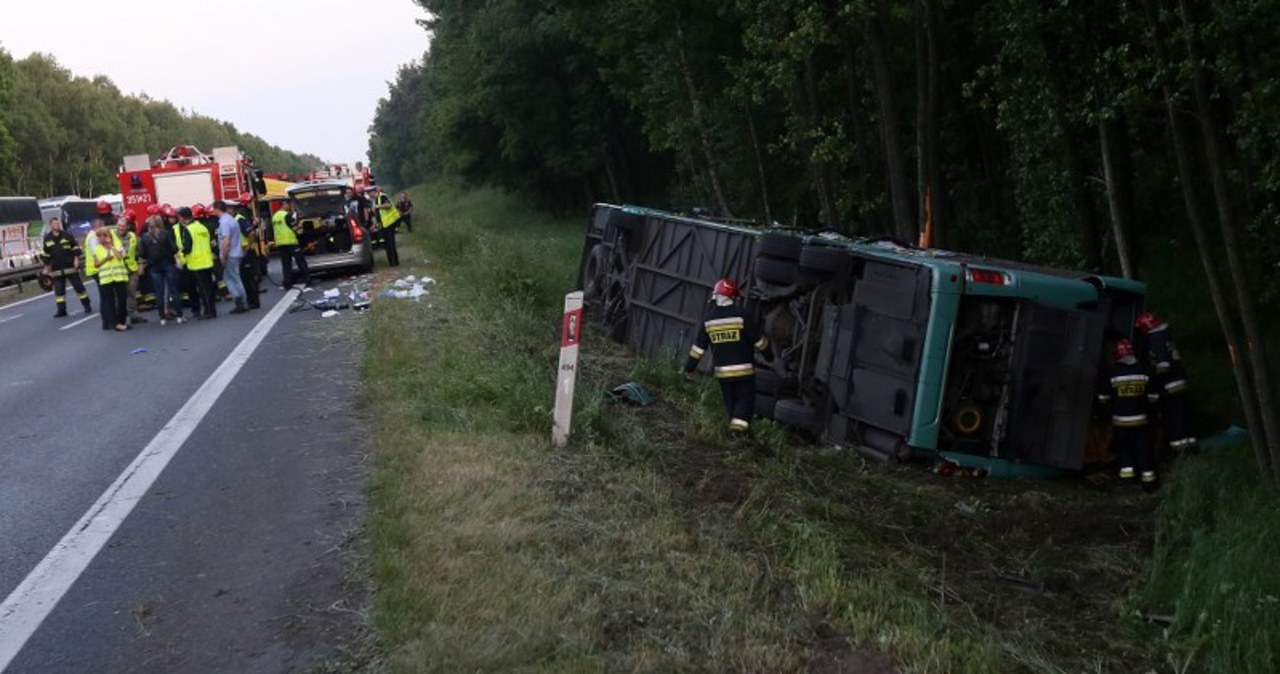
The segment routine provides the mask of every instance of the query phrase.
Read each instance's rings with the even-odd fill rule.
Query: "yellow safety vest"
[[[244,233],[245,216],[241,213],[237,213],[232,217],[236,221],[237,227],[240,231],[240,240],[243,254],[247,256],[251,251],[251,241],[248,235]]]
[[[192,220],[186,227],[192,241],[192,251],[186,258],[186,264],[188,269],[195,271],[210,269],[214,266],[210,231],[200,220]]]
[[[130,231],[126,233],[127,242],[124,245],[126,251],[124,261],[128,273],[137,273],[138,269],[137,254],[138,242],[138,238],[135,232]]]
[[[97,244],[92,247],[92,253],[88,257],[91,262],[86,264],[87,267],[92,267],[97,276],[98,285],[107,285],[120,282],[128,282],[129,272],[123,259],[117,257],[113,257],[109,249],[103,245]],[[111,247],[117,249],[122,247],[121,242],[113,232]]]
[[[174,239],[174,244],[177,250],[177,258],[179,262],[185,265],[186,261],[186,256],[183,250],[183,242],[184,238],[183,233],[185,229],[181,222],[177,222],[172,225],[171,232]]]
[[[379,195],[377,207],[381,224],[384,229],[393,226],[398,223],[401,217],[401,213],[394,205],[386,193]]]
[[[298,240],[296,234],[289,226],[287,221],[289,213],[282,209],[277,211],[272,217],[274,239],[277,246],[286,245],[298,245]]]

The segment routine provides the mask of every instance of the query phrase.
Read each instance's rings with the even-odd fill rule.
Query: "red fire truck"
[[[346,163],[339,163],[327,164],[324,168],[305,175],[304,180],[320,180],[335,179],[343,181],[357,190],[373,185],[373,179],[369,167],[357,161],[354,171]]]
[[[153,204],[169,204],[175,208],[199,203],[206,205],[218,199],[233,201],[245,193],[262,192],[261,173],[236,146],[215,148],[209,155],[190,145],[180,145],[170,149],[154,161],[146,154],[124,156],[122,171],[118,175],[124,210],[132,213],[139,226],[145,220],[147,207]]]

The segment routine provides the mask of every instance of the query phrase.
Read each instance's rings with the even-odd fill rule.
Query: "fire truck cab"
[[[175,207],[189,206],[197,203],[208,204],[216,200],[235,201],[243,194],[264,191],[254,185],[261,181],[261,173],[236,146],[220,147],[207,154],[190,145],[179,145],[171,148],[154,161],[146,154],[124,156],[122,169],[118,176],[124,209],[133,214],[135,222],[141,224],[145,220],[147,207],[153,204],[169,204]]]

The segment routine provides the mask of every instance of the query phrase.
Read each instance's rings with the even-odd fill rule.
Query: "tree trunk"
[[[753,116],[749,105],[744,105],[744,110],[758,174],[763,209],[766,223],[772,223],[773,219],[768,188],[767,174],[765,169],[764,156],[760,144]]]
[[[865,20],[865,30],[868,49],[873,63],[874,77],[880,114],[880,128],[896,237],[909,242],[916,239],[917,231],[906,174],[904,156],[899,129],[900,125],[895,94],[895,85],[885,52],[879,15],[873,12]]]
[[[1262,424],[1262,428],[1251,428],[1250,433],[1262,433],[1270,457],[1274,483],[1280,486],[1280,434],[1270,382],[1265,340],[1258,321],[1257,309],[1246,273],[1223,160],[1221,130],[1217,121],[1212,117],[1210,82],[1192,32],[1191,18],[1185,0],[1178,0],[1179,11],[1183,25],[1184,40],[1190,62],[1196,65],[1192,80],[1199,120],[1204,141],[1205,156],[1223,237],[1223,243],[1243,325]]]
[[[938,70],[939,66],[936,6],[936,0],[920,0],[921,19],[917,37],[917,151],[918,193],[919,201],[918,212],[923,215],[928,212],[930,223],[930,245],[941,246],[945,230],[945,207],[939,207],[945,193],[943,185],[939,156],[939,129]]]
[[[839,219],[835,204],[834,186],[829,161],[825,158],[820,159],[815,155],[816,145],[811,141],[808,161],[818,190],[821,208],[826,226],[834,228],[839,228]],[[816,82],[815,68],[812,55],[807,55],[804,62],[802,86],[810,130],[815,138],[822,127],[822,117],[819,106]]]
[[[1127,220],[1128,213],[1124,203],[1123,190],[1119,187],[1116,169],[1115,149],[1112,137],[1114,133],[1112,129],[1113,121],[1105,118],[1100,118],[1098,122],[1102,163],[1114,238],[1121,271],[1124,278],[1131,279],[1135,277],[1129,241],[1130,226]]]
[[[1100,240],[1092,203],[1088,189],[1085,163],[1076,143],[1068,113],[1070,97],[1067,85],[1068,78],[1061,65],[1061,54],[1056,37],[1045,30],[1038,34],[1047,57],[1049,81],[1053,103],[1050,114],[1058,130],[1062,145],[1063,156],[1068,175],[1068,192],[1073,206],[1075,223],[1086,266],[1090,271],[1103,271]]]
[[[692,120],[704,158],[707,163],[708,177],[722,213],[726,217],[734,217],[718,173],[718,162],[709,130],[703,117],[703,108],[699,92],[696,88],[688,58],[682,26],[676,25],[676,41],[680,68],[691,106]]]
[[[874,159],[863,118],[860,92],[861,80],[858,76],[857,60],[853,45],[854,41],[848,30],[841,30],[841,37],[845,66],[845,79],[848,115],[853,134],[854,150],[853,193],[857,196],[858,202],[857,209],[861,217],[862,233],[869,236],[884,233],[891,230],[885,228],[875,209],[869,208],[873,201],[868,186]]]

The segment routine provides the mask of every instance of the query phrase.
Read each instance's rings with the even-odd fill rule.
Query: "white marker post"
[[[560,362],[558,371],[552,440],[557,447],[564,447],[570,434],[580,341],[582,329],[583,307],[583,291],[576,291],[566,295],[562,327]]]

